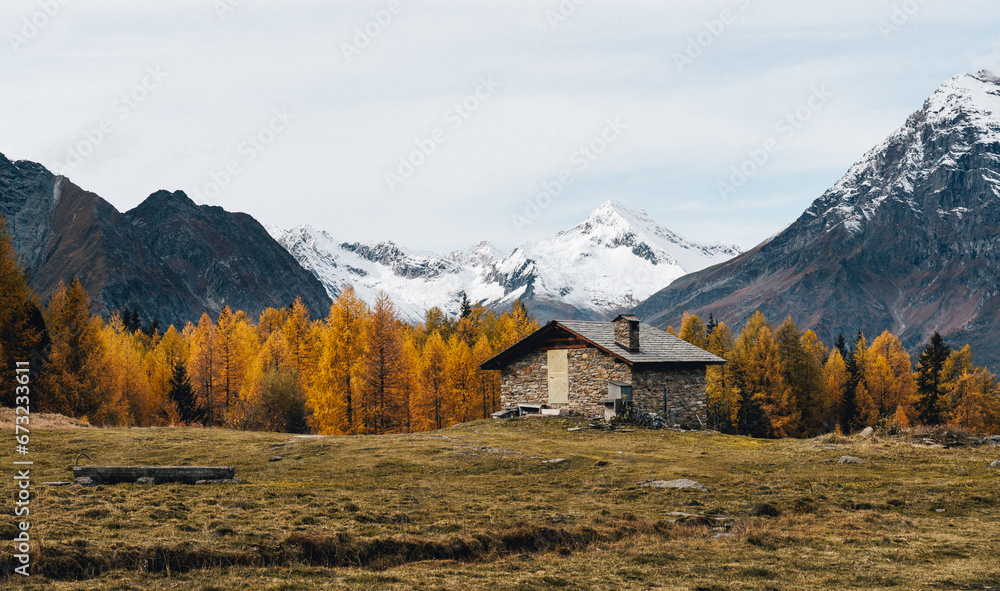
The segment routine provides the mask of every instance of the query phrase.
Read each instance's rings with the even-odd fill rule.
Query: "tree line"
[[[500,405],[499,374],[478,369],[480,364],[539,327],[519,300],[507,313],[490,312],[463,299],[460,317],[454,320],[433,307],[417,327],[402,322],[391,300],[383,293],[371,307],[346,286],[323,319],[313,319],[300,299],[283,309],[267,308],[257,319],[225,307],[215,319],[204,313],[198,322],[162,330],[157,322],[144,326],[137,310],[125,310],[106,319],[91,313],[89,296],[77,278],[59,286],[43,307],[29,287],[0,219],[0,364],[10,369],[17,360],[33,359],[36,371],[33,412],[56,412],[104,426],[194,424],[242,429],[337,434],[394,433],[436,429],[489,416]],[[13,389],[4,389],[0,404],[13,406]]]
[[[723,432],[761,437],[810,437],[835,430],[846,434],[868,427],[906,428],[915,425],[947,425],[976,432],[1000,432],[1000,389],[995,375],[974,363],[970,345],[953,351],[936,331],[921,352],[914,367],[910,355],[897,337],[887,330],[870,342],[861,332],[850,346],[841,334],[832,348],[824,345],[812,330],[801,332],[790,317],[775,328],[758,310],[736,336],[728,325],[711,317],[706,325],[697,315],[685,314],[679,333],[668,327],[668,331],[727,360],[726,365],[709,367],[707,378],[709,424]]]

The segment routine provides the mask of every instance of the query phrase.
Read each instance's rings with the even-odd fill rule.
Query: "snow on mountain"
[[[916,188],[941,170],[954,170],[960,161],[977,147],[1000,144],[1000,76],[987,70],[958,75],[944,83],[926,100],[922,109],[909,117],[906,122],[885,140],[870,150],[822,197],[806,211],[807,215],[826,220],[828,231],[841,224],[854,235],[862,232],[889,196],[920,213],[922,205],[912,198]],[[992,170],[994,166],[981,169],[985,180],[1000,185],[1000,180]],[[964,215],[963,207],[937,210],[938,215]],[[988,153],[989,164],[997,164],[996,157]]]
[[[550,239],[524,245],[509,255],[514,260],[528,259],[535,263],[534,296],[567,303],[578,309],[592,311],[598,314],[631,307],[683,275],[729,259],[741,253],[737,246],[701,245],[684,239],[652,220],[644,210],[637,210],[609,201],[590,214],[586,221]]]
[[[458,314],[463,290],[472,302],[502,309],[521,297],[530,310],[582,318],[603,318],[634,305],[681,276],[739,255],[739,247],[716,244],[706,245],[688,241],[653,221],[644,210],[636,210],[609,201],[593,212],[586,221],[551,238],[521,246],[506,255],[488,242],[481,242],[465,252],[457,251],[444,257],[407,251],[391,242],[371,243],[338,243],[326,233],[306,226],[290,230],[269,227],[272,236],[323,283],[331,297],[336,297],[345,285],[353,285],[360,298],[373,303],[379,291],[387,292],[406,321],[418,322],[429,308],[436,306],[450,314]]]
[[[1000,76],[983,71],[959,75],[943,83],[904,124],[860,159],[791,225],[745,254],[716,267],[684,277],[637,306],[634,312],[655,326],[677,325],[686,312],[714,318],[736,328],[758,309],[774,322],[792,316],[801,330],[812,329],[826,342],[861,331],[870,337],[888,329],[915,351],[936,331],[958,346],[970,342],[978,357],[996,368],[1000,362],[1000,300],[996,277],[1000,276],[1000,135]]]

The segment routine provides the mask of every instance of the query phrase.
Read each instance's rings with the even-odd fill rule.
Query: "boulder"
[[[687,490],[696,490],[702,492],[710,492],[708,488],[698,482],[687,479],[677,479],[672,481],[654,480],[647,481],[639,484],[639,486],[645,487],[668,488],[675,488]]]
[[[1000,468],[1000,460],[994,460],[990,465],[990,467],[996,468]]]
[[[100,483],[93,478],[89,477],[78,477],[74,479],[74,484],[87,487],[90,486],[96,486]]]
[[[845,455],[840,458],[838,462],[840,464],[863,464],[866,462],[859,458],[851,456],[847,456]]]

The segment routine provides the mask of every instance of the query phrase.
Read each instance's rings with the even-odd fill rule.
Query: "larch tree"
[[[708,341],[705,326],[698,315],[685,312],[683,316],[679,338],[687,342],[703,349],[707,347]]]
[[[739,420],[740,433],[757,437],[781,437],[790,435],[799,419],[790,390],[781,375],[781,361],[776,341],[770,325],[763,314],[757,311],[748,321],[736,342],[733,355],[734,371],[741,393]]]
[[[166,425],[167,415],[167,401],[159,397],[150,386],[149,380],[144,364],[143,338],[125,326],[121,318],[116,315],[103,328],[103,337],[108,346],[106,370],[112,391],[121,395],[128,404],[129,413],[134,424],[140,426]]]
[[[475,367],[471,349],[463,338],[456,334],[448,342],[445,369],[448,378],[450,394],[449,398],[450,414],[459,422],[466,422],[474,418],[475,396],[473,391],[476,382],[475,377]]]
[[[822,372],[820,357],[816,348],[818,343],[814,333],[808,338],[800,332],[791,317],[787,317],[777,331],[776,342],[781,363],[781,376],[791,398],[784,412],[788,416],[787,425],[783,432],[788,435],[808,437],[818,435],[823,429]]]
[[[446,371],[446,360],[447,352],[445,344],[439,332],[434,332],[428,338],[423,350],[419,372],[420,382],[420,391],[419,406],[424,422],[423,428],[430,430],[440,429],[448,425],[449,417],[447,413],[448,399],[448,377]]]
[[[76,417],[85,417],[97,425],[122,425],[128,422],[127,404],[110,386],[107,370],[108,345],[102,331],[103,321],[98,317],[91,315],[89,297],[81,283],[74,276],[68,288],[61,282],[45,308],[44,317],[52,342],[48,366],[41,382],[43,395],[38,405],[44,410],[61,413]]]
[[[500,387],[500,377],[497,372],[479,369],[479,366],[494,356],[495,352],[489,343],[489,338],[482,334],[477,340],[472,352],[474,370],[475,388],[478,400],[475,400],[477,418],[489,418],[499,405]]]
[[[834,349],[827,359],[826,363],[823,368],[823,387],[825,403],[829,410],[826,426],[828,431],[833,431],[839,423],[840,418],[844,413],[844,397],[849,384],[849,376],[846,364],[839,349]]]
[[[731,434],[738,433],[740,398],[740,391],[736,383],[731,366],[727,363],[723,365],[714,365],[707,368],[706,374],[707,414],[710,425],[721,432]],[[724,322],[716,323],[708,340],[707,351],[728,360],[732,357],[735,341],[730,327]]]
[[[221,416],[217,391],[217,377],[216,326],[207,313],[203,313],[196,327],[190,324],[185,327],[184,333],[190,353],[187,369],[193,386],[197,395],[199,406],[204,409],[204,419],[207,426],[215,426]]]
[[[333,303],[321,334],[323,346],[317,372],[310,384],[308,397],[314,429],[323,434],[355,434],[361,432],[363,426],[361,408],[364,387],[365,357],[367,346],[370,311],[351,286],[346,286]]]
[[[887,330],[872,342],[868,351],[865,378],[869,381],[867,387],[876,406],[877,420],[906,416],[908,421],[900,427],[907,427],[910,420],[916,419],[913,403],[916,386],[913,378],[911,361],[909,354],[895,335]],[[879,359],[884,360],[888,370],[888,375],[884,375],[885,370]]]
[[[363,418],[367,432],[378,434],[391,432],[396,426],[401,410],[401,403],[399,393],[405,373],[403,363],[403,334],[397,311],[386,293],[381,292],[378,296],[372,311],[368,334],[367,353],[365,359],[365,379],[364,414]]]
[[[5,375],[13,375],[16,362],[29,362],[36,372],[41,370],[43,354],[49,343],[44,320],[38,305],[37,298],[28,285],[25,271],[19,263],[7,229],[5,220],[0,215],[0,371]],[[14,407],[14,388],[4,388],[0,394],[0,405]]]

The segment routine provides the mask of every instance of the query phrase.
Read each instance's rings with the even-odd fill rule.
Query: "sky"
[[[307,223],[342,241],[392,240],[411,250],[445,253],[488,240],[504,249],[543,239],[580,222],[608,199],[645,210],[661,224],[695,241],[734,243],[748,249],[792,222],[857,160],[904,122],[942,82],[961,73],[1000,68],[1000,14],[993,0],[849,0],[834,2],[791,0],[476,0],[183,0],[136,2],[104,0],[5,0],[0,17],[0,151],[10,159],[37,161],[126,211],[157,190],[183,190],[197,202],[251,214],[264,224],[290,228]]]

